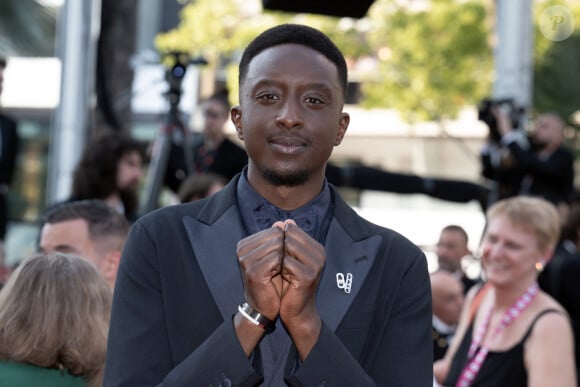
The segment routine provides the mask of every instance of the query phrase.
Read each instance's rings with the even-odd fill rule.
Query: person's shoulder
[[[159,228],[157,227],[166,228],[172,227],[176,222],[180,222],[183,217],[188,215],[195,216],[203,206],[205,199],[201,199],[201,200],[190,202],[165,206],[151,211],[139,217],[135,223],[141,226]]]
[[[535,310],[530,329],[532,337],[544,337],[546,340],[556,335],[567,333],[572,333],[570,319],[567,313],[560,304],[559,304],[548,295],[546,294],[541,294],[539,300],[542,305],[539,310]]]
[[[540,291],[537,297],[537,301],[535,306],[531,311],[534,316],[533,321],[534,326],[540,324],[540,327],[561,326],[560,324],[565,324],[569,323],[569,317],[567,312],[560,303],[549,294],[543,291]]]
[[[397,246],[406,247],[410,248],[419,252],[421,251],[419,247],[407,237],[396,230],[369,222],[369,223],[377,233],[381,235],[388,241],[393,244]]]
[[[374,223],[361,215],[349,204],[341,197],[336,188],[331,185],[331,191],[335,197],[335,217],[343,224],[345,228],[356,230],[366,233],[379,234],[392,238],[404,240],[410,242],[405,236],[394,230],[385,226]]]
[[[237,179],[233,179],[221,190],[205,198],[189,202],[171,205],[156,209],[140,216],[136,223],[147,226],[152,225],[157,225],[164,228],[163,222],[168,222],[168,224],[175,224],[175,222],[181,222],[184,217],[197,217],[202,216],[213,219],[217,218],[231,207],[237,204],[235,197]]]
[[[574,159],[574,156],[572,150],[568,147],[566,145],[562,144],[554,151],[553,155],[560,155],[560,157],[565,157],[570,159]]]

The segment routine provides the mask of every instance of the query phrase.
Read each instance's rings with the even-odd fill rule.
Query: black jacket
[[[204,200],[163,208],[142,217],[133,226],[120,263],[113,304],[105,371],[105,386],[204,386],[213,385],[254,386],[260,383],[262,377],[242,351],[231,320],[244,296],[236,254],[236,243],[245,236],[236,200],[237,177],[224,189]],[[430,285],[425,256],[417,247],[396,232],[371,224],[356,214],[332,189],[337,199],[325,246],[327,258],[317,295],[317,306],[323,320],[323,327],[318,341],[307,358],[293,371],[293,348],[288,355],[286,382],[293,386],[430,386],[432,382],[431,304]],[[348,294],[337,287],[336,276],[339,272],[353,274],[352,291]]]

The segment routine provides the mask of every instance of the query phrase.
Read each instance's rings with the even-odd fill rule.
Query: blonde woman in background
[[[36,255],[23,261],[0,292],[0,386],[57,386],[62,387],[91,386],[101,386],[106,349],[106,342],[112,295],[111,289],[93,265],[76,256],[57,253],[49,255]]]
[[[434,372],[437,379],[443,386],[480,387],[507,386],[511,387],[540,386],[572,387],[576,385],[574,359],[573,336],[568,315],[556,301],[538,288],[537,279],[539,272],[551,257],[560,232],[560,222],[556,207],[543,199],[519,196],[497,202],[487,211],[487,225],[482,244],[482,264],[487,284],[481,289],[472,289],[468,295],[454,342],[444,358],[434,364]]]

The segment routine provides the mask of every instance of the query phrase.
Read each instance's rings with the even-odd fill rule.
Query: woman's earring
[[[545,262],[543,260],[535,263],[535,268],[537,272],[541,272],[544,268],[545,266]]]

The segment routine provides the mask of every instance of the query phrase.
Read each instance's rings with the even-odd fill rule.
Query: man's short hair
[[[468,241],[468,235],[464,228],[458,225],[448,225],[443,228],[441,232],[455,232],[461,234],[465,240],[466,244]]]
[[[5,68],[7,64],[7,62],[5,58],[4,57],[0,57],[0,68]]]
[[[252,59],[266,49],[276,46],[286,44],[296,44],[308,47],[322,54],[336,66],[338,73],[339,80],[345,97],[347,90],[347,66],[344,56],[338,48],[325,34],[318,30],[304,25],[292,24],[283,24],[264,31],[251,42],[244,51],[239,66],[239,80],[240,90],[242,84],[246,77],[249,65]]]
[[[84,200],[65,202],[59,204],[49,209],[45,214],[43,218],[43,225],[47,223],[53,224],[71,220],[82,219],[86,221],[88,225],[89,238],[94,241],[102,237],[116,236],[122,239],[126,239],[130,225],[125,217],[109,205],[101,200],[92,199],[88,200]]]

